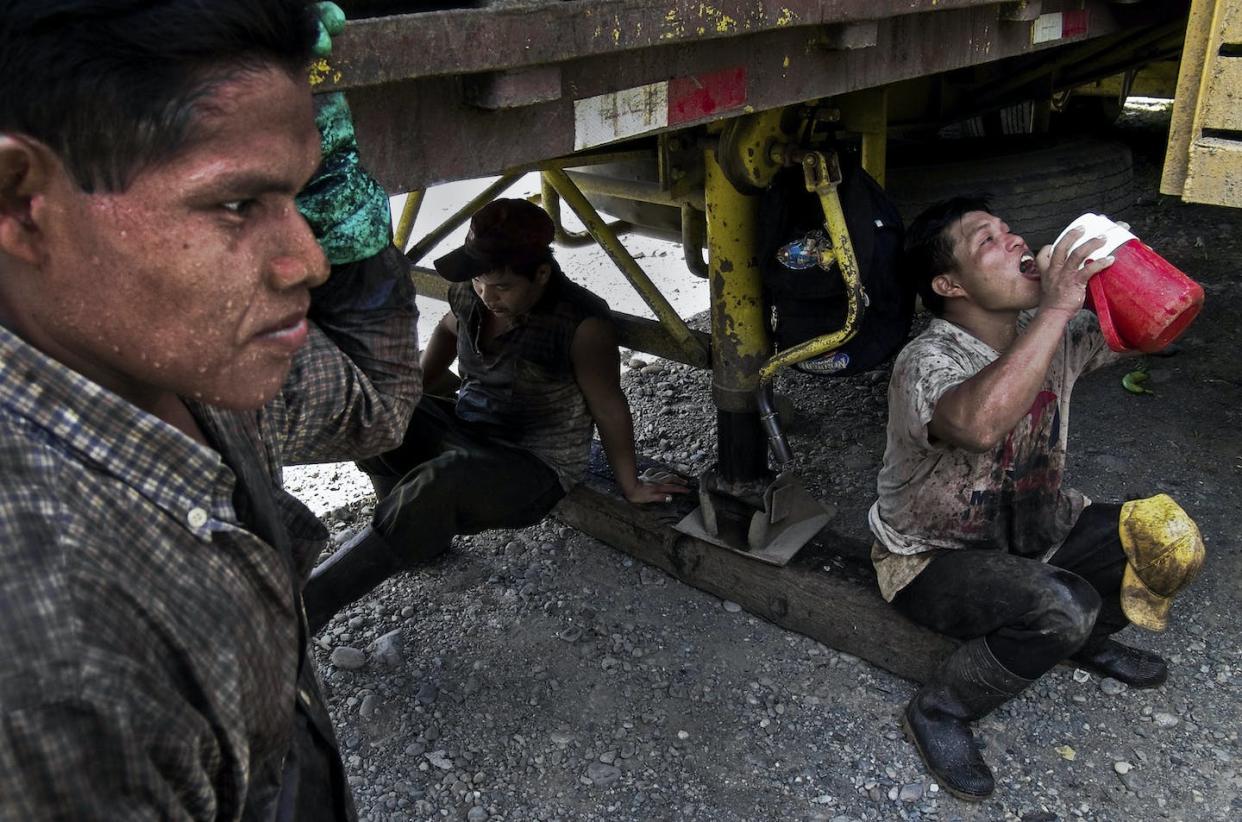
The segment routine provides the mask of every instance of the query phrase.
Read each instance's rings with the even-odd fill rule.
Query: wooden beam
[[[957,642],[910,622],[880,597],[870,567],[851,560],[834,562],[824,543],[844,540],[826,530],[784,568],[761,563],[677,532],[671,526],[695,505],[693,498],[679,498],[673,505],[638,508],[622,499],[610,482],[592,474],[563,500],[556,512],[563,521],[647,564],[657,567],[687,584],[737,603],[750,613],[872,663],[902,677],[919,682],[925,681]],[[849,552],[856,555],[861,547],[851,543]]]

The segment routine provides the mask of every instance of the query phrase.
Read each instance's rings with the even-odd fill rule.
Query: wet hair
[[[0,0],[0,133],[32,137],[55,152],[83,191],[123,191],[141,171],[171,160],[193,140],[201,102],[220,84],[247,72],[276,67],[295,75],[307,69],[317,31],[315,13],[306,0]]]
[[[906,233],[905,266],[908,275],[915,284],[925,307],[936,316],[943,315],[945,300],[932,289],[932,281],[941,274],[955,270],[957,264],[954,255],[954,241],[949,230],[962,220],[965,214],[972,211],[992,212],[986,199],[981,196],[962,196],[936,203],[919,214],[911,223]]]

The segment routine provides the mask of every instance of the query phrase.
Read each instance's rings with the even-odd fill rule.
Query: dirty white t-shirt
[[[869,525],[876,538],[872,553],[882,595],[889,601],[942,551],[979,548],[994,549],[1045,561],[1059,547],[1089,502],[1078,490],[1062,487],[1068,427],[1070,394],[1077,376],[1118,359],[1106,346],[1094,314],[1082,310],[1068,325],[1043,386],[1027,414],[994,450],[979,454],[928,440],[928,426],[940,397],[951,388],[973,376],[1000,356],[994,349],[948,321],[934,318],[927,330],[905,347],[895,362],[889,389],[889,414],[886,451],[877,484],[878,499],[869,512]],[[1019,324],[1023,330],[1032,315],[1024,314]]]

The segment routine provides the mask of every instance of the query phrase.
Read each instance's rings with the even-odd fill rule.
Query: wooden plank
[[[866,660],[897,675],[919,682],[925,681],[957,642],[908,621],[880,597],[869,565],[832,558],[823,543],[844,541],[853,553],[866,549],[826,531],[785,568],[763,564],[674,531],[672,525],[694,506],[694,499],[678,498],[672,505],[640,508],[623,501],[609,483],[593,475],[572,490],[557,509],[558,516],[568,524],[696,588],[737,603],[752,614]]]

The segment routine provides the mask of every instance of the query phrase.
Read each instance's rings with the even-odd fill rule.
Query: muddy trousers
[[[1126,560],[1118,532],[1120,504],[1093,504],[1086,508],[1063,545],[1047,563],[992,550],[957,550],[937,557],[892,602],[907,618],[937,631],[964,640],[983,638],[998,663],[1017,676],[1032,680],[1081,649],[1092,647],[1129,624],[1120,606],[1119,593]]]
[[[359,599],[394,574],[445,553],[454,535],[477,533],[487,529],[525,527],[539,522],[565,493],[555,472],[529,452],[493,443],[458,420],[449,401],[426,396],[416,408],[401,447],[357,464],[370,475],[379,501],[371,525],[361,531],[313,570],[302,592],[310,631],[317,634],[340,610]]]
[[[416,408],[402,444],[393,450],[356,464],[371,477],[378,499],[371,528],[386,541],[404,568],[434,558],[448,549],[453,536],[500,528],[520,528],[538,523],[565,494],[557,473],[530,452],[495,443],[457,418],[449,401],[426,395]]]

